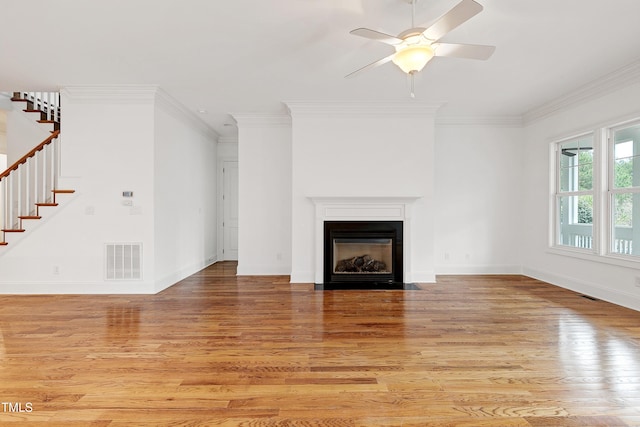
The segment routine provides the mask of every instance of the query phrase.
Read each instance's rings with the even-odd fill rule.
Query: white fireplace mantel
[[[412,282],[411,257],[411,208],[414,202],[423,196],[381,196],[366,196],[362,197],[356,196],[334,197],[308,196],[315,206],[315,283],[320,284],[324,282],[323,272],[324,252],[323,248],[324,234],[324,221],[403,221],[404,258],[403,272],[404,282]]]

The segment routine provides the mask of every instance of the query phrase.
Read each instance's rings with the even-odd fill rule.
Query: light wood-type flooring
[[[236,263],[226,262],[213,265],[155,296],[0,296],[0,425],[23,425],[28,422],[64,426],[352,426],[527,426],[640,426],[640,313],[521,276],[444,276],[435,284],[420,284],[421,291],[313,291],[313,284],[288,284],[288,277],[235,277]]]

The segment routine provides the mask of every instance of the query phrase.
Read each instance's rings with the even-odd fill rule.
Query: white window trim
[[[609,162],[614,158],[612,137],[614,130],[640,124],[640,119],[637,115],[632,118],[611,123],[604,123],[589,130],[574,133],[569,136],[554,138],[549,145],[550,172],[549,191],[549,209],[548,246],[547,253],[623,267],[637,269],[640,265],[640,256],[626,255],[611,252],[613,233],[613,194],[628,192],[640,192],[640,186],[634,190],[628,189],[609,189],[609,185],[613,183],[614,168],[610,167]],[[558,175],[559,169],[559,157],[558,152],[560,143],[586,136],[591,134],[594,138],[593,204],[593,242],[592,249],[585,249],[564,245],[560,245],[558,236],[559,230],[558,205],[559,183]]]
[[[573,134],[569,136],[553,140],[550,144],[550,208],[549,216],[551,227],[549,227],[549,248],[558,250],[562,252],[566,251],[572,254],[594,255],[600,253],[600,227],[598,226],[600,214],[598,196],[599,182],[596,171],[596,166],[599,161],[599,148],[601,144],[601,136],[595,129]],[[561,192],[560,187],[559,171],[560,169],[560,157],[559,153],[561,144],[566,142],[582,138],[592,136],[593,140],[593,175],[592,190],[588,191],[569,191]],[[581,196],[583,195],[591,195],[593,199],[592,248],[589,249],[559,244],[560,228],[560,219],[557,214],[559,211],[559,197]]]

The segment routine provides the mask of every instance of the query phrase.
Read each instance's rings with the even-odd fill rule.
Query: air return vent
[[[142,243],[107,243],[105,246],[105,266],[106,280],[134,280],[142,278],[142,270],[141,266],[142,258]]]

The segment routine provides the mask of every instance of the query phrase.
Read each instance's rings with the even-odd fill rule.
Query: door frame
[[[224,203],[223,199],[224,187],[224,178],[223,173],[224,163],[232,161],[234,162],[238,162],[238,157],[230,156],[226,156],[217,158],[217,164],[216,203],[217,221],[217,261],[224,261],[224,255],[223,251],[224,247],[224,229],[223,225],[224,217]]]

